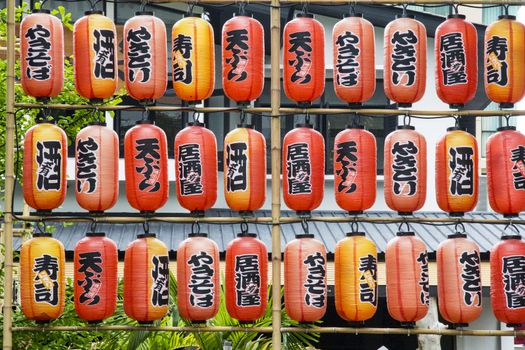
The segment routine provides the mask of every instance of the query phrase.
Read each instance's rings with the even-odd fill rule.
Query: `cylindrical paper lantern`
[[[76,245],[74,253],[74,293],[75,309],[80,318],[89,321],[101,321],[106,318],[112,316],[116,309],[117,293],[118,281],[117,276],[118,254],[117,246],[114,241],[106,237],[104,233],[100,233],[90,232],[81,240]]]
[[[66,194],[66,182],[67,140],[65,132],[51,121],[38,121],[38,123],[27,131],[24,141],[23,184],[24,199],[29,206],[39,211],[50,211],[60,206],[64,201]]]
[[[167,166],[168,160],[166,135],[162,129],[154,125],[153,122],[144,120],[136,122],[137,124],[126,132],[124,145],[126,183],[126,194],[128,201],[132,207],[143,212],[153,212],[160,208],[166,203],[169,194],[168,171]]]
[[[325,36],[324,29],[321,23],[314,19],[312,14],[308,13],[299,13],[296,18],[285,25],[283,35],[283,81],[284,91],[287,97],[301,105],[309,105],[323,94],[325,82],[324,41]]]
[[[61,242],[51,237],[50,233],[35,233],[31,239],[23,243],[20,252],[20,283],[21,303],[22,311],[27,318],[39,322],[46,322],[58,318],[62,314],[65,303],[65,253],[64,248]]]
[[[177,198],[181,206],[189,210],[194,214],[203,215],[204,211],[212,207],[217,198],[217,142],[214,134],[201,123],[196,122],[194,123],[189,123],[187,127],[179,132],[175,138],[175,165]]]
[[[199,17],[191,16],[182,19],[175,23],[172,29],[172,60],[173,64],[172,73],[173,85],[176,95],[183,100],[192,102],[206,99],[211,96],[214,88],[215,68],[214,32],[210,23]]]
[[[488,26],[485,32],[485,60],[484,74],[485,90],[488,98],[493,101],[500,104],[500,108],[512,108],[514,104],[522,99],[525,93],[525,79],[523,79],[525,72],[525,26],[521,23],[517,21],[515,16],[501,15],[498,21],[494,22]]]
[[[409,107],[414,103],[420,100],[425,92],[426,80],[426,66],[427,62],[426,57],[426,30],[423,24],[409,15],[405,15],[396,19],[388,24],[384,32],[384,88],[386,96],[391,100],[397,103],[399,107]]]
[[[336,135],[334,142],[334,187],[336,202],[341,208],[354,214],[358,214],[365,210],[370,208],[374,203],[376,198],[376,175],[377,171],[376,158],[376,141],[374,135],[360,127],[349,127]]]
[[[436,161],[435,165],[436,175],[435,185],[437,202],[440,208],[452,216],[463,216],[465,212],[471,211],[475,208],[478,198],[478,152],[477,141],[471,134],[456,127],[447,128],[447,133],[442,137],[436,145]]]
[[[101,212],[109,209],[114,206],[117,201],[119,191],[118,174],[119,152],[119,144],[118,137],[115,131],[107,127],[105,123],[95,122],[90,124],[79,132],[76,137],[75,152],[75,163],[76,183],[75,188],[77,201],[81,207],[92,212]]]
[[[180,243],[177,252],[177,258],[178,306],[180,316],[188,320],[195,322],[203,322],[215,316],[219,309],[220,295],[220,282],[219,253],[217,244],[208,238],[206,234],[200,233],[193,233],[188,235],[187,239]]]
[[[103,11],[87,11],[83,17],[76,21],[74,25],[73,36],[75,85],[77,91],[81,96],[91,100],[98,100],[111,97],[116,90],[118,81],[117,36],[115,25],[111,19],[103,15]]]
[[[397,130],[389,134],[385,140],[384,151],[384,192],[385,200],[388,206],[402,215],[409,215],[418,210],[424,205],[426,198],[427,164],[426,155],[426,141],[423,135],[416,131],[414,127],[406,125],[398,126]]]
[[[325,148],[323,136],[318,131],[314,130],[312,124],[297,124],[295,129],[288,132],[284,137],[282,149],[282,170],[283,198],[286,205],[291,209],[297,211],[300,215],[309,213],[320,205],[322,201],[324,192]]]
[[[252,322],[263,316],[266,310],[268,295],[267,287],[268,281],[268,254],[266,246],[263,242],[256,238],[256,234],[246,233],[239,233],[237,238],[230,242],[227,247],[226,252],[225,283],[226,305],[228,312],[232,317],[242,322]]]
[[[459,14],[450,14],[445,22],[438,26],[435,37],[435,82],[437,94],[442,101],[450,105],[450,108],[462,108],[464,104],[472,100],[475,95],[477,87],[478,70],[477,66],[478,62],[477,57],[477,31],[473,24],[465,20],[466,16]]]
[[[427,250],[423,241],[416,237],[413,232],[399,232],[396,237],[392,239],[388,242],[385,254],[387,293],[387,301],[388,311],[391,317],[400,322],[407,325],[411,325],[425,316],[429,307],[429,283],[428,260]]]
[[[327,265],[326,250],[323,243],[313,238],[314,236],[310,234],[297,235],[295,239],[288,243],[285,248],[284,255],[284,300],[286,312],[291,319],[300,322],[314,322],[319,320],[324,316],[327,306],[327,288],[326,273]]]
[[[457,233],[459,234],[450,235],[448,239],[440,243],[436,253],[438,285],[438,301],[440,314],[444,319],[458,327],[466,327],[470,323],[474,321],[480,316],[482,309],[482,288],[480,268],[480,254],[478,245],[472,241],[466,238],[465,234]]]
[[[24,17],[20,25],[20,70],[21,68],[20,81],[25,93],[38,99],[44,99],[57,96],[61,91],[63,86],[64,58],[63,27],[61,21],[56,17],[51,15],[49,10],[38,9],[32,11],[31,15]]]
[[[264,203],[266,194],[266,144],[264,136],[250,126],[245,124],[241,124],[235,129],[229,132],[226,136],[224,142],[224,193],[227,204],[232,210],[239,211],[244,214],[261,208]]]
[[[491,294],[492,308],[495,316],[498,321],[506,323],[508,327],[518,327],[525,322],[525,295],[524,290],[525,286],[522,278],[525,271],[525,244],[519,235],[503,235],[501,241],[494,246],[490,253],[491,289]]]
[[[342,100],[349,103],[353,107],[359,106],[373,96],[376,86],[375,59],[375,42],[373,25],[367,20],[362,18],[362,14],[347,15],[334,26],[332,35],[333,55],[333,82],[336,95]]]
[[[126,85],[127,90],[130,96],[146,104],[158,99],[164,95],[167,85],[167,37],[165,24],[158,18],[154,16],[153,12],[144,11],[140,12],[136,12],[134,17],[130,18],[125,24],[123,31],[124,39],[124,69]]]
[[[507,126],[498,129],[498,132],[490,136],[487,142],[486,149],[487,182],[489,202],[492,209],[497,212],[502,214],[507,217],[512,217],[517,216],[520,212],[525,210],[525,135],[518,131],[514,127]]]
[[[264,41],[264,32],[262,24],[255,19],[247,16],[236,16],[225,22],[222,31],[222,81],[224,93],[227,97],[235,101],[240,104],[248,104],[250,101],[255,100],[262,94],[264,83],[264,58],[265,54]]]
[[[378,295],[377,291],[378,287],[377,276],[377,249],[375,243],[366,237],[364,232],[353,232],[347,234],[347,237],[337,243],[335,253],[335,300],[336,310],[339,316],[348,321],[365,321],[373,317],[377,309]]]
[[[131,318],[142,323],[149,323],[155,320],[161,319],[168,313],[169,303],[169,261],[168,250],[165,244],[156,238],[155,234],[149,233],[137,235],[137,239],[128,245],[125,252],[124,271],[124,293],[123,304],[125,313]]]

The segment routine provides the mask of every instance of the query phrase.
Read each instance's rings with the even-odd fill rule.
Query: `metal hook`
[[[308,235],[309,233],[309,228],[308,223],[305,217],[301,222],[301,225],[305,234]]]
[[[243,234],[249,233],[248,232],[248,224],[246,218],[245,218],[243,222],[240,225],[242,235]]]
[[[200,232],[200,225],[198,220],[195,220],[192,224],[191,229],[191,233],[194,234],[199,234]]]
[[[452,116],[454,117],[455,121],[455,127],[458,128],[460,127],[460,117],[457,115]]]
[[[199,121],[199,113],[196,111],[194,111],[192,117],[194,125],[201,123]]]
[[[97,224],[97,220],[95,219],[93,219],[90,226],[90,231],[93,233],[97,232],[96,231]]]
[[[240,110],[240,122],[241,124],[245,124],[246,114],[244,108]]]
[[[45,222],[43,218],[41,218],[39,222],[38,221],[35,228],[35,232],[36,231],[41,234],[45,234],[46,228]]]
[[[350,2],[349,5],[350,5],[349,8],[349,12],[350,16],[354,16],[355,14],[355,3]]]
[[[148,0],[141,0],[140,12],[146,11],[145,10],[145,8],[148,2]]]
[[[351,224],[351,232],[353,233],[357,233],[359,228],[359,225],[357,220],[357,216],[355,216]]]
[[[304,13],[308,13],[308,2],[305,1],[302,6],[302,12]]]
[[[403,218],[403,220],[398,227],[398,231],[401,232],[410,232],[410,226],[407,220],[405,219],[407,218]],[[403,225],[405,225],[407,230],[405,231],[403,231]]]
[[[406,126],[410,126],[411,124],[411,115],[407,112],[405,112],[403,119],[403,125]]]
[[[309,112],[310,111],[306,110],[305,117],[305,122],[306,124],[310,124],[310,117]]]
[[[506,125],[504,126],[509,127],[510,125],[510,121],[511,115],[509,114],[510,115],[506,115],[504,116]]]
[[[246,3],[245,4],[242,0],[239,4],[239,14],[240,16],[244,16],[245,15],[245,11]]]
[[[150,229],[149,225],[149,221],[147,220],[146,219],[143,223],[143,227],[145,234],[148,234]]]
[[[515,230],[517,235],[521,234],[520,233],[519,229],[514,223],[511,218],[508,223],[506,225],[504,229],[505,232],[508,228],[511,228]]]
[[[407,5],[406,3],[402,5],[402,16],[405,17],[407,16],[407,9],[408,3]]]
[[[459,4],[452,4],[453,10],[454,10],[454,14],[457,15],[459,14]]]
[[[465,227],[461,220],[459,218],[457,222],[456,222],[454,227],[456,235],[457,234],[464,234],[466,232]]]
[[[507,16],[509,15],[509,5],[507,4],[502,5],[503,7],[504,15]]]
[[[192,16],[193,15],[193,11],[196,3],[194,2],[196,1],[193,1],[188,3],[188,10],[187,12],[188,16]]]

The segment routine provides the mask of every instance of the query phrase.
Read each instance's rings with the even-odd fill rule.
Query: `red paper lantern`
[[[326,251],[325,247],[323,243],[313,238],[313,234],[306,234],[302,235],[296,235],[296,239],[293,240],[286,245],[284,253],[284,300],[286,312],[291,319],[300,322],[314,322],[319,320],[324,316],[327,306],[327,293],[326,270],[327,266]]]
[[[105,123],[95,122],[90,124],[79,132],[76,137],[75,148],[75,180],[76,184],[75,188],[77,201],[81,207],[92,212],[102,212],[113,207],[117,201],[119,192],[118,173],[119,151],[119,144],[118,137],[115,131],[107,127]]]
[[[223,67],[222,78],[223,89],[226,96],[240,104],[249,104],[250,101],[258,99],[263,92],[264,82],[264,57],[265,53],[264,42],[264,32],[262,24],[255,19],[244,15],[240,15],[232,18],[225,23],[222,30],[222,65]]]
[[[268,294],[267,288],[268,280],[267,272],[268,268],[268,254],[266,246],[263,242],[256,238],[256,234],[246,233],[240,233],[236,238],[228,244],[226,251],[225,281],[226,307],[230,316],[242,322],[252,322],[263,316],[266,310]]]
[[[282,159],[283,195],[284,201],[289,208],[296,211],[300,214],[308,214],[322,203],[324,191],[325,149],[323,136],[318,131],[314,130],[312,124],[297,124],[296,128],[287,133],[284,138],[282,147],[283,151]]]
[[[264,203],[266,195],[266,144],[264,136],[250,126],[245,124],[241,124],[235,129],[229,132],[226,136],[224,142],[224,193],[227,204],[232,210],[239,211],[244,215],[252,212],[262,207]]]
[[[130,96],[146,104],[158,99],[162,97],[166,91],[168,74],[167,69],[167,37],[165,24],[159,18],[155,17],[153,12],[145,11],[135,12],[135,16],[131,18],[125,23],[123,31],[124,39],[124,69],[126,85],[127,90]]]
[[[489,202],[492,209],[497,212],[502,214],[506,217],[513,217],[518,216],[520,212],[525,210],[525,159],[523,156],[525,153],[525,135],[515,129],[515,127],[506,126],[498,129],[498,132],[491,136],[487,139],[486,152],[487,182]]]
[[[213,206],[217,198],[217,142],[214,134],[201,123],[196,122],[194,123],[189,123],[187,127],[179,132],[175,138],[175,165],[177,198],[182,207],[189,210],[194,214],[203,215],[205,211]]]
[[[495,245],[490,252],[491,294],[492,308],[495,316],[498,321],[506,323],[508,327],[520,327],[525,321],[525,312],[523,290],[524,286],[520,278],[522,272],[525,268],[525,244],[521,239],[521,235],[503,235],[500,242]]]
[[[168,250],[165,244],[156,238],[155,234],[148,233],[138,235],[136,239],[128,245],[125,252],[124,269],[124,292],[123,305],[125,313],[131,318],[142,323],[150,323],[155,320],[161,319],[168,313],[169,303],[169,261]]]
[[[423,135],[416,131],[414,127],[406,125],[398,126],[397,130],[389,134],[385,140],[384,151],[384,194],[386,203],[391,209],[396,211],[401,215],[409,215],[418,210],[425,204],[426,197],[427,164],[426,155],[426,141]]]
[[[437,202],[440,208],[452,216],[463,216],[465,212],[471,211],[475,208],[478,198],[478,154],[477,141],[471,134],[456,127],[447,128],[447,133],[442,137],[436,145],[436,161],[435,165],[436,175],[435,185]]]
[[[477,31],[473,24],[465,20],[466,16],[459,14],[451,14],[446,21],[439,25],[436,30],[435,41],[435,82],[437,94],[442,101],[450,105],[450,108],[461,108],[468,102],[472,100],[475,95],[477,87],[477,78],[478,74],[477,67],[478,63],[477,54]]]
[[[332,35],[333,55],[333,82],[336,95],[342,100],[354,107],[360,106],[364,102],[368,100],[373,96],[376,86],[375,59],[375,48],[374,27],[370,22],[362,18],[362,14],[345,14],[345,18],[340,21],[334,26]]]
[[[422,97],[425,91],[426,81],[426,38],[427,36],[425,26],[408,14],[389,23],[386,27],[384,33],[384,40],[385,46],[384,55],[384,88],[386,96],[391,100],[397,103],[399,107],[411,107],[412,103],[419,101]]]
[[[75,310],[80,318],[89,321],[101,321],[112,315],[116,311],[117,292],[118,282],[117,278],[118,252],[115,242],[106,237],[104,233],[96,233],[87,233],[85,238],[79,241],[76,246],[74,252],[74,294]]]
[[[296,18],[285,25],[283,36],[283,64],[284,68],[283,73],[283,80],[284,92],[288,98],[302,105],[309,105],[323,94],[325,82],[324,39],[325,36],[324,29],[321,23],[314,19],[312,14],[308,13],[299,13]]]
[[[128,201],[132,207],[143,212],[153,212],[162,207],[167,201],[169,192],[168,175],[167,165],[168,161],[166,135],[163,130],[156,126],[151,121],[141,120],[133,127],[126,132],[124,143],[125,166],[126,182],[126,193]]]
[[[24,144],[23,179],[23,185],[24,199],[27,204],[38,211],[50,211],[60,206],[64,201],[66,194],[67,138],[65,132],[51,121],[38,121],[36,125],[30,128],[25,135]]]
[[[377,171],[376,164],[376,141],[374,135],[360,127],[349,127],[336,135],[334,142],[334,187],[336,202],[342,209],[356,214],[368,209],[374,204],[376,197],[376,175]]]
[[[187,239],[180,243],[177,252],[177,279],[179,287],[178,290],[178,308],[181,317],[194,322],[203,322],[215,316],[218,311],[220,299],[220,282],[219,253],[217,244],[208,238],[206,234],[197,233],[193,233],[188,235]]]
[[[396,237],[390,240],[387,245],[385,255],[387,294],[387,301],[388,311],[391,317],[404,324],[412,326],[415,321],[420,320],[426,315],[429,307],[429,284],[428,257],[426,247],[422,240],[416,237],[413,232],[398,232]]]
[[[30,15],[24,17],[20,25],[20,70],[21,68],[20,81],[25,93],[38,99],[44,99],[57,96],[61,91],[63,86],[64,58],[63,27],[61,22],[57,17],[50,15],[50,10],[38,9],[34,9]]]
[[[466,327],[470,323],[476,320],[480,316],[482,309],[482,289],[480,267],[480,254],[478,245],[472,241],[466,238],[465,234],[458,233],[453,235],[439,245],[436,253],[437,267],[439,312],[444,319],[458,327]]]

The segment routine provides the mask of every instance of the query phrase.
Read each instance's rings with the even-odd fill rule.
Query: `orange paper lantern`
[[[312,14],[308,13],[299,13],[296,18],[285,25],[283,35],[283,81],[284,91],[287,97],[301,105],[309,105],[323,94],[325,82],[324,39],[325,36],[324,29],[321,23],[314,19]]]
[[[180,316],[193,322],[203,322],[215,316],[219,309],[220,295],[220,282],[219,253],[217,244],[208,238],[206,234],[198,233],[193,233],[188,235],[187,239],[180,243],[177,252],[177,279],[179,287],[178,290],[178,307]]]
[[[263,92],[264,80],[264,57],[265,53],[264,42],[264,32],[262,24],[256,19],[243,15],[233,17],[233,18],[225,22],[222,31],[222,81],[224,93],[227,97],[235,101],[239,104],[249,104],[250,101],[258,99]]]
[[[409,215],[418,210],[425,204],[426,197],[427,164],[426,155],[426,141],[423,135],[416,131],[414,127],[406,125],[398,126],[397,130],[389,134],[385,140],[384,151],[384,194],[386,203],[391,209],[396,211],[401,215]]]
[[[37,124],[29,129],[25,135],[24,144],[23,179],[23,185],[24,199],[29,206],[39,211],[50,211],[60,206],[64,201],[66,194],[67,139],[64,131],[53,123],[55,121],[37,121]]]
[[[117,277],[118,251],[115,242],[106,237],[104,233],[98,233],[90,232],[81,240],[76,245],[74,253],[74,293],[75,309],[80,318],[89,321],[101,321],[111,316],[116,311],[117,292],[118,282]]]
[[[137,122],[137,125],[128,130],[125,135],[124,146],[126,181],[126,194],[128,201],[132,207],[143,212],[153,212],[162,207],[166,202],[169,194],[168,173],[167,165],[168,161],[166,135],[163,130],[156,126],[150,121],[141,120]]]
[[[284,201],[289,208],[298,212],[299,215],[307,215],[321,204],[324,192],[325,148],[323,136],[318,131],[314,130],[312,124],[297,124],[295,129],[291,130],[285,135],[282,148],[283,152],[282,158],[283,196]]]
[[[333,51],[333,78],[335,93],[342,100],[349,103],[353,107],[357,107],[372,97],[375,91],[376,85],[375,60],[375,42],[373,25],[367,20],[362,18],[362,14],[346,14],[344,19],[336,23],[333,29],[332,37]]]
[[[25,93],[38,99],[45,99],[56,96],[61,92],[63,85],[64,58],[63,27],[61,22],[57,17],[50,15],[50,10],[36,9],[29,15],[24,17],[20,25],[20,70],[21,68],[20,81]]]

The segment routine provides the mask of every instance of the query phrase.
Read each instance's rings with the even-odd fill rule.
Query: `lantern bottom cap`
[[[506,326],[510,328],[516,328],[521,327],[522,324],[520,323],[507,323]]]
[[[137,320],[137,323],[141,325],[152,325],[154,321],[152,320]]]
[[[38,325],[47,325],[53,320],[51,319],[49,320],[35,320],[35,323]]]
[[[205,215],[205,211],[203,210],[192,210],[191,212],[191,216],[194,217],[204,217]]]
[[[409,211],[398,211],[398,215],[403,216],[412,216],[413,214],[413,212]]]
[[[449,212],[449,216],[452,217],[463,217],[465,213],[463,212]]]
[[[252,320],[238,320],[239,324],[242,325],[250,325],[254,323],[256,321]]]
[[[364,213],[363,210],[358,210],[356,211],[348,211],[348,214],[351,215],[359,215]]]
[[[362,106],[362,102],[350,102],[352,103],[348,103],[348,107],[351,108],[361,108]]]
[[[104,213],[104,211],[102,210],[93,210],[89,211],[89,214],[92,215],[103,215]]]
[[[87,323],[91,325],[95,325],[99,324],[104,320],[102,319],[100,320],[87,320]]]
[[[251,101],[249,100],[242,100],[240,101],[236,101],[237,105],[237,106],[244,107],[248,107],[250,105]]]
[[[40,103],[48,103],[50,101],[50,97],[46,96],[42,96],[40,97],[36,97],[36,101]]]
[[[141,210],[140,213],[142,215],[150,216],[155,214],[155,211],[149,210]]]
[[[503,102],[499,104],[499,107],[502,108],[514,108],[514,103],[508,102]]]
[[[139,102],[139,103],[144,106],[150,106],[155,104],[155,100],[151,99],[142,99],[137,101]]]
[[[103,101],[103,99],[99,98],[93,98],[89,100],[91,104],[98,103],[102,103]]]
[[[300,108],[307,108],[311,106],[312,105],[311,101],[297,101],[297,106]]]
[[[194,325],[201,325],[201,326],[206,324],[206,320],[191,320],[191,324]]]
[[[400,322],[400,327],[403,328],[414,328],[415,326],[415,322]]]
[[[412,107],[412,103],[397,103],[397,106],[403,108],[408,108]]]
[[[203,101],[199,100],[192,100],[190,101],[186,101],[187,105],[194,105],[199,104]],[[196,15],[195,17],[201,17],[197,15]]]
[[[463,328],[468,327],[469,324],[467,323],[452,323],[448,325],[449,330],[450,329]]]
[[[239,215],[244,218],[247,217],[253,217],[255,216],[253,211],[249,210],[241,210],[240,212],[239,210]]]
[[[503,217],[506,218],[514,218],[519,217],[519,213],[503,213]]]
[[[365,321],[349,321],[347,322],[348,326],[349,326],[353,328],[360,328],[365,326]]]
[[[37,209],[35,213],[37,216],[40,215],[48,215],[52,214],[52,209]]]
[[[464,104],[462,103],[451,103],[453,104],[449,104],[449,108],[452,109],[460,109],[464,107]]]
[[[309,210],[297,210],[296,213],[297,216],[303,218],[310,218],[311,216],[311,211]]]

